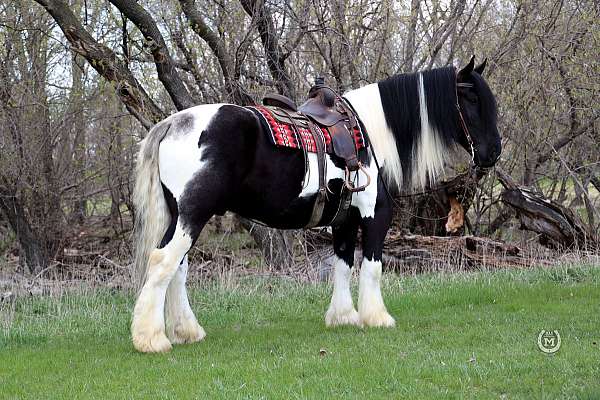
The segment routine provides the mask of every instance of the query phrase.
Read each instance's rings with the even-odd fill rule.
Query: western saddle
[[[334,225],[344,219],[350,205],[352,193],[363,191],[370,183],[370,177],[359,160],[354,137],[354,130],[359,128],[359,119],[343,98],[332,89],[324,84],[324,78],[317,78],[314,85],[309,91],[307,100],[301,105],[297,107],[294,101],[285,96],[274,94],[269,94],[264,97],[263,104],[270,107],[274,118],[282,123],[292,125],[296,130],[300,126],[308,129],[313,137],[316,145],[319,174],[319,188],[311,219],[306,227],[316,227],[321,219],[328,189],[326,185],[325,140],[321,132],[322,127],[327,129],[331,138],[331,151],[345,162],[345,182],[341,195],[340,205],[334,219],[328,223]],[[350,173],[360,170],[364,173],[367,179],[366,184],[356,187],[352,181]]]

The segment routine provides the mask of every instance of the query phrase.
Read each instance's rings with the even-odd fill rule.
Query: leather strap
[[[309,129],[314,139],[316,145],[319,177],[319,187],[310,220],[305,227],[310,228],[317,226],[322,217],[327,195],[327,190],[325,181],[326,177],[325,148],[325,142],[322,133],[317,125],[311,122],[309,125]]]
[[[345,185],[342,185],[340,196],[340,201],[335,215],[331,221],[330,221],[329,225],[334,226],[338,225],[343,222],[346,218],[351,204],[353,192],[347,189]]]
[[[310,221],[305,228],[311,228],[318,225],[322,217],[327,197],[326,177],[325,150],[324,138],[318,125],[311,120],[308,125],[311,133],[314,138],[317,149],[317,153],[319,176],[319,188]],[[356,168],[352,169],[359,169],[360,165],[357,158],[355,145],[352,137],[354,128],[358,126],[358,121],[353,110],[346,105],[344,99],[336,96],[334,106],[337,112],[341,115],[347,118],[347,121],[338,122],[329,127],[330,130],[338,128],[337,123],[341,125],[339,128],[345,129],[352,139],[352,149],[354,157],[347,157],[346,161],[350,159],[356,160]],[[340,196],[340,201],[335,215],[328,225],[334,226],[339,224],[346,219],[352,200],[352,193],[363,190],[370,183],[370,179],[367,174],[368,180],[367,185],[357,189],[349,190],[346,185],[342,185]],[[335,143],[335,132],[332,135],[332,147]],[[346,152],[339,152],[343,154]],[[347,156],[351,154],[345,154]]]

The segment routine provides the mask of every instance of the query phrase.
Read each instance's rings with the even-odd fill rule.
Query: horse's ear
[[[487,63],[487,57],[480,65],[474,68],[474,71],[478,73],[480,75],[482,75]]]
[[[465,78],[470,75],[474,68],[474,64],[475,56],[472,56],[468,64],[458,72],[457,76],[459,80]]]

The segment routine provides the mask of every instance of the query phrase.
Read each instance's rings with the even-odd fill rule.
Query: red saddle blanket
[[[257,105],[248,108],[252,109],[262,121],[264,126],[267,126],[270,139],[274,145],[279,146],[300,149],[302,148],[309,152],[317,153],[317,149],[314,138],[304,121],[299,120],[295,127],[290,124],[279,121],[274,117],[270,107]],[[365,139],[361,126],[353,129],[353,138],[357,151],[365,147]],[[331,141],[331,135],[327,127],[320,127],[320,132],[322,133],[327,153],[333,155],[333,147]]]

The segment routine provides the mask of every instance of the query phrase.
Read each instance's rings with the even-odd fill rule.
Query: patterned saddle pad
[[[277,146],[299,149],[305,149],[305,151],[316,153],[317,149],[313,136],[308,127],[308,118],[302,115],[291,111],[284,111],[276,107],[258,105],[249,107],[259,118],[265,127],[271,142]],[[366,143],[363,128],[359,126],[353,129],[353,138],[357,151],[366,147]],[[320,126],[320,131],[323,136],[327,154],[334,154],[333,149],[331,135],[327,127]]]

